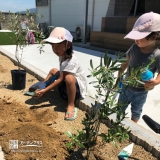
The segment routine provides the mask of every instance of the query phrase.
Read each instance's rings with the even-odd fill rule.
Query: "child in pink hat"
[[[119,102],[124,105],[122,106],[122,110],[124,113],[129,104],[131,104],[131,114],[132,112],[131,118],[134,122],[138,122],[140,118],[142,111],[143,106],[146,101],[148,90],[145,89],[148,88],[152,88],[159,84],[160,82],[160,49],[156,47],[156,41],[160,36],[160,15],[156,13],[150,12],[144,14],[137,19],[131,32],[130,32],[123,38],[127,38],[135,40],[135,42],[126,53],[127,62],[122,64],[121,66],[122,70],[119,71],[118,75],[120,78],[122,74],[125,69],[127,69],[127,75],[125,76],[130,76],[130,72],[132,68],[139,66],[146,65],[150,63],[152,58],[156,59],[155,60],[148,69],[154,73],[158,70],[158,76],[150,80],[143,85],[138,85],[137,87],[133,86],[129,86],[128,88],[124,88],[122,93],[120,94],[119,98]]]
[[[50,84],[45,88],[41,90],[36,92],[36,97],[40,98],[41,97],[46,93],[52,89],[58,86],[58,89],[63,99],[67,99],[68,101],[67,111],[64,119],[67,120],[75,120],[78,109],[74,105],[75,99],[84,98],[87,93],[87,83],[84,71],[76,56],[73,54],[72,43],[73,38],[71,34],[67,29],[61,27],[57,27],[51,32],[50,36],[46,39],[43,41],[50,43],[53,51],[59,58],[60,69],[54,68],[51,69],[44,82],[44,83],[54,76],[58,77],[55,81]]]

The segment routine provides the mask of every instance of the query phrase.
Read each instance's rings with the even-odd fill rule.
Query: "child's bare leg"
[[[136,123],[138,122],[138,120],[133,118],[130,119]]]
[[[68,103],[67,112],[71,112],[72,113],[65,116],[68,118],[69,118],[73,116],[74,116],[74,111],[73,113],[74,109],[74,104],[76,93],[76,79],[73,75],[69,74],[65,76],[65,80],[67,92],[68,98]]]
[[[58,75],[59,74],[59,70],[56,68],[52,68],[49,72],[47,76],[44,81],[45,82],[49,79],[54,75]]]

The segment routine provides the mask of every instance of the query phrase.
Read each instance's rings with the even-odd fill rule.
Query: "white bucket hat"
[[[133,28],[132,31],[127,34],[124,38],[125,39],[127,38],[137,40],[142,39],[148,36],[151,32],[155,32],[160,31],[160,14],[155,13],[151,12],[147,13],[146,13],[139,17],[135,23]]]
[[[72,42],[73,38],[73,37],[70,32],[66,29],[62,27],[55,27],[57,28],[53,28],[55,29],[53,30],[48,38],[43,40],[43,41],[51,43],[59,43],[65,40],[70,41],[68,42]]]

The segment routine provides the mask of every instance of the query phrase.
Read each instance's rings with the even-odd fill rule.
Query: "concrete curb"
[[[131,141],[138,145],[142,146],[145,149],[151,153],[157,158],[159,159],[160,157],[160,141],[159,136],[151,132],[138,124],[135,123],[128,119],[126,119],[121,123],[123,123],[125,128],[129,127],[130,125],[131,134],[130,132],[130,137]],[[27,71],[30,74],[34,76],[39,80],[41,81],[45,78],[46,74],[35,67],[31,65],[24,61],[22,61],[22,63],[21,67]],[[80,108],[80,109],[89,113],[90,113],[91,109],[91,103],[94,103],[93,99],[87,96],[85,99],[76,101],[76,106]],[[17,62],[14,56],[5,50],[1,50],[0,52],[1,54],[6,56],[10,59],[16,64]],[[103,120],[103,124],[104,122],[107,126],[109,123],[109,121]],[[115,119],[115,115],[110,116],[110,118],[114,120]]]

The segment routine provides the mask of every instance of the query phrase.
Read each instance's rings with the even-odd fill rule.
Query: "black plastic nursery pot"
[[[26,84],[26,70],[11,70],[12,82],[13,91],[14,90],[21,90],[25,88]]]

